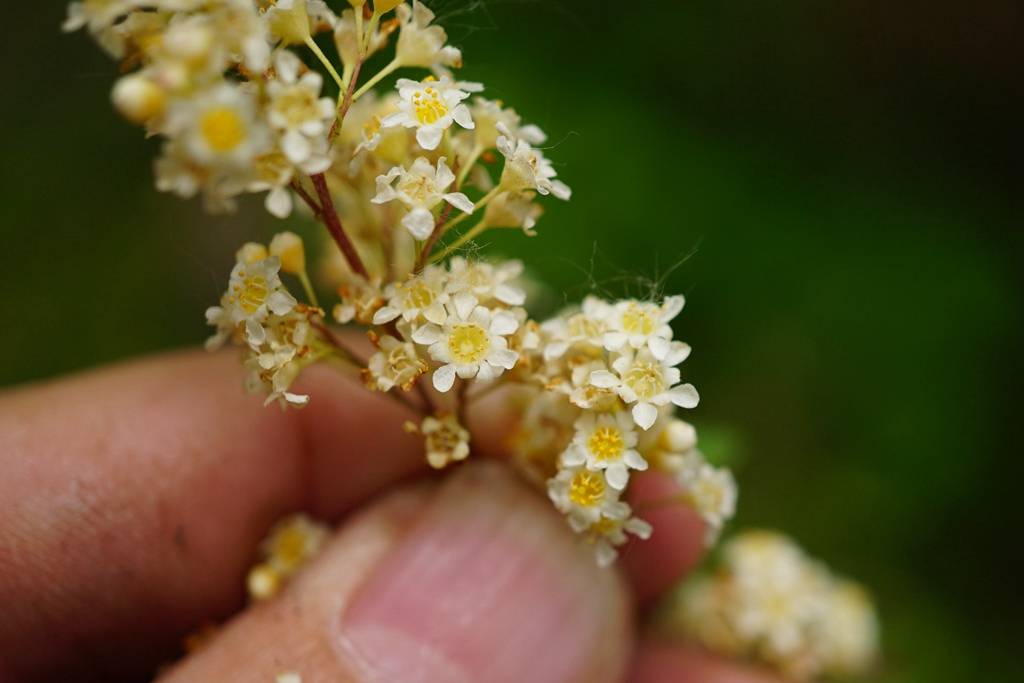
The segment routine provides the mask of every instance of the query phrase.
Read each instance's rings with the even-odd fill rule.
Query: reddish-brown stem
[[[415,382],[415,386],[425,406],[425,414],[435,414],[437,410],[435,403],[428,389],[423,382],[423,376]]]
[[[358,254],[357,250],[345,232],[334,205],[324,173],[311,175],[310,177],[319,198],[321,207],[320,218],[341,250],[351,269],[365,279],[369,281],[369,274]]]
[[[293,180],[290,185],[293,190],[307,205],[313,213],[315,217],[319,218],[322,214],[322,209],[313,197],[301,185],[298,180]]]
[[[436,222],[433,230],[425,242],[418,256],[414,269],[414,274],[422,271],[434,247],[441,236],[443,226],[447,223],[448,218],[453,208],[452,204],[446,204],[439,216]]]
[[[460,425],[466,426],[466,412],[469,381],[459,378],[456,390],[456,418]]]
[[[344,119],[353,101],[354,94],[363,63],[363,59],[358,59],[351,74],[348,87],[338,108],[337,116],[330,130],[328,140],[332,143],[339,133],[340,134]]]

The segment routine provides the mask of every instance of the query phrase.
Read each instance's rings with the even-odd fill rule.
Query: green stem
[[[319,303],[310,279],[306,270],[304,269],[298,273],[298,277],[304,289],[310,304],[319,309],[320,307]]]
[[[307,37],[305,43],[309,48],[317,57],[336,83],[340,89],[344,90],[346,86],[343,79],[339,75],[331,62],[311,37]]]
[[[401,64],[397,58],[395,58],[354,92],[352,99],[353,101],[358,100],[364,94],[371,89],[383,79],[399,68]]]
[[[469,157],[460,169],[457,178],[457,184],[460,188],[462,186],[471,169],[484,150],[480,145],[475,145]]]
[[[442,260],[482,233],[489,227],[484,219],[452,243],[444,248],[441,252],[431,257],[430,262],[435,263]],[[464,216],[469,214],[462,214]]]

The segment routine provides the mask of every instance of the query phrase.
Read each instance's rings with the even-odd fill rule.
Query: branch
[[[324,173],[311,175],[310,177],[319,198],[322,211],[320,217],[330,234],[341,250],[351,269],[369,282],[369,273],[361,260],[355,247],[345,232],[332,200]]]

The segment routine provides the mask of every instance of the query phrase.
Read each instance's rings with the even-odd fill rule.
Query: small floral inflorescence
[[[691,350],[674,338],[670,324],[683,308],[683,299],[604,301],[593,298],[545,323],[531,320],[520,284],[523,264],[465,259],[456,252],[488,230],[511,229],[533,236],[542,211],[538,196],[568,200],[572,194],[542,150],[546,135],[502,102],[482,97],[483,84],[459,80],[448,70],[462,66],[462,54],[423,2],[355,2],[347,10],[319,0],[138,0],[111,2],[72,2],[65,30],[87,29],[126,71],[113,87],[112,102],[124,116],[164,142],[155,167],[157,188],[188,197],[201,193],[211,210],[232,210],[240,194],[261,193],[268,213],[283,220],[303,207],[331,237],[321,267],[310,274],[304,241],[294,232],[280,232],[268,244],[248,243],[239,249],[221,301],[205,313],[215,331],[206,344],[212,350],[229,343],[241,348],[246,388],[285,408],[305,406],[312,398],[295,387],[304,369],[319,362],[333,366],[418,413],[407,430],[422,437],[428,465],[441,469],[469,458],[472,438],[465,422],[475,400],[499,387],[516,385],[534,396],[517,421],[514,462],[538,482],[603,565],[610,563],[629,536],[645,538],[653,531],[626,503],[630,477],[653,466],[674,474],[685,492],[672,502],[690,504],[704,517],[711,540],[733,512],[736,491],[729,473],[706,464],[691,444],[678,444],[673,407],[694,408],[699,396],[678,369]],[[271,551],[249,578],[253,597],[270,596],[292,568]],[[373,350],[330,328],[334,322],[365,327]],[[394,58],[369,78],[363,65],[394,41]],[[314,278],[337,291],[330,321],[315,292]],[[274,533],[282,538],[298,538],[311,528],[293,520]],[[422,70],[387,86],[386,79],[398,69]],[[331,41],[340,66],[329,57]]]
[[[874,607],[865,590],[851,581],[834,576],[823,564],[808,557],[794,542],[778,532],[752,531],[737,535],[723,546],[721,567],[714,575],[696,580],[682,590],[667,614],[669,628],[683,631],[712,651],[729,656],[750,658],[772,666],[792,680],[812,680],[824,676],[842,678],[863,675],[878,663],[878,625]]]
[[[542,149],[547,136],[502,102],[482,96],[483,84],[458,80],[450,70],[462,66],[463,56],[423,2],[291,0],[78,0],[70,4],[65,30],[86,29],[123,69],[111,92],[113,107],[162,145],[154,167],[156,188],[185,197],[201,195],[210,211],[232,211],[242,195],[257,194],[272,217],[324,227],[311,257],[298,233],[283,230],[268,243],[249,242],[239,249],[220,300],[206,311],[211,351],[229,344],[240,349],[246,388],[285,409],[300,408],[316,399],[303,391],[300,375],[313,364],[327,365],[402,406],[432,468],[456,467],[474,453],[469,422],[480,400],[494,395],[516,410],[507,444],[512,464],[547,497],[601,566],[610,565],[629,538],[648,538],[654,530],[630,502],[633,481],[651,469],[675,478],[678,494],[643,505],[688,505],[702,518],[710,544],[735,512],[737,491],[730,471],[711,465],[698,449],[695,429],[674,414],[698,406],[698,392],[682,375],[691,347],[676,338],[672,326],[685,305],[682,295],[608,301],[593,296],[545,321],[531,319],[519,261],[491,262],[458,254],[487,231],[510,229],[534,237],[544,201],[571,199],[572,193]],[[730,545],[725,573],[697,588],[685,607],[691,632],[715,649],[761,656],[798,675],[860,669],[874,654],[873,613],[857,588],[838,582],[779,539],[760,537]],[[327,529],[303,516],[292,516],[273,528],[247,581],[252,600],[270,598],[321,546]],[[372,76],[363,68],[391,43],[395,55]],[[335,324],[359,326],[370,341],[336,329]],[[298,683],[298,674],[280,674],[277,683]]]
[[[328,533],[327,527],[301,514],[297,514],[285,518],[276,524],[271,530],[261,546],[262,561],[250,570],[247,580],[248,591],[251,599],[257,601],[267,599],[277,594],[287,580],[318,552]]]

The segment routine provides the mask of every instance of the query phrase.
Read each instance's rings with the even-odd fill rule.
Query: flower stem
[[[304,269],[298,273],[298,277],[305,291],[307,297],[311,305],[319,309],[320,307],[314,288],[306,270]]]
[[[440,261],[453,253],[461,247],[482,233],[489,227],[486,220],[482,220],[472,228],[461,236],[455,241],[446,247],[439,253],[434,255],[430,260],[432,263]]]
[[[397,58],[395,58],[372,77],[356,90],[352,98],[353,101],[357,100],[369,90],[373,88],[378,83],[401,66],[401,64]]]
[[[429,256],[435,245],[440,238],[443,232],[443,228],[453,207],[451,204],[447,204],[439,216],[432,232],[425,242],[420,246],[417,259],[413,271],[414,275],[420,273],[426,265]]]
[[[329,59],[311,37],[307,37],[305,43],[323,65],[341,90],[345,88],[344,82]]]
[[[365,279],[369,281],[369,274],[358,254],[357,250],[345,232],[339,217],[335,209],[325,177],[323,173],[319,173],[310,176],[320,201],[321,210],[321,219],[342,252],[351,269]]]
[[[475,145],[470,155],[459,171],[457,178],[457,186],[461,187],[476,161],[484,151],[482,147],[478,145]]]

